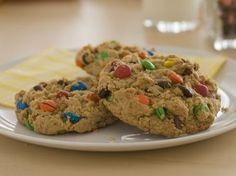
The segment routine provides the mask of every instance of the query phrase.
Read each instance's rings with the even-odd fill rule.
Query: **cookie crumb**
[[[116,139],[114,137],[110,136],[109,135],[108,140],[111,144],[112,143],[116,142]]]
[[[222,107],[221,110],[221,112],[225,113],[229,111],[229,108]],[[236,110],[235,109],[235,111],[236,111]]]

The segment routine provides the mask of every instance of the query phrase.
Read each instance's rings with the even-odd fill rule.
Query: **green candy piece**
[[[151,62],[147,60],[145,60],[141,62],[144,68],[148,70],[154,70],[156,68],[154,64]]]
[[[160,118],[158,119],[164,120],[165,118],[165,111],[163,107],[159,107],[155,109],[155,114]]]
[[[110,41],[110,47],[113,48],[114,48],[118,45],[116,41],[115,40],[111,40],[113,41]]]
[[[104,51],[103,51],[97,55],[97,57],[98,59],[107,60],[109,56],[108,52]]]
[[[34,128],[32,124],[30,123],[28,119],[26,119],[25,124],[26,127],[31,130],[34,130]]]
[[[204,110],[207,112],[211,111],[210,110],[207,104],[205,104],[207,103],[203,104]]]
[[[193,113],[194,117],[196,117],[203,106],[203,110],[204,108],[205,112],[209,112],[210,110],[207,104],[205,103],[201,105],[195,105],[193,109]]]
[[[110,102],[112,101],[113,97],[110,95],[106,97],[106,100]]]
[[[116,43],[114,44],[118,43],[114,40],[112,40],[111,43]]]
[[[195,105],[193,109],[193,114],[195,118],[201,109],[201,105]]]

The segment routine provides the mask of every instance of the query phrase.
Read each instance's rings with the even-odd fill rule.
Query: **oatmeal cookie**
[[[145,50],[135,46],[124,46],[115,41],[109,41],[102,43],[95,47],[93,47],[90,45],[88,45],[79,50],[76,57],[76,65],[82,68],[88,73],[97,77],[103,68],[110,60],[115,59],[120,59],[127,55],[132,53],[136,53],[142,57],[144,58],[148,57],[148,55],[152,56],[156,53],[155,52],[154,50]]]
[[[16,94],[15,98],[16,104],[16,115],[19,122],[24,125],[28,128],[38,133],[50,135],[72,132],[82,133],[92,131],[98,128],[107,126],[115,121],[115,119],[111,113],[106,109],[97,96],[97,92],[96,88],[97,82],[95,78],[89,77],[79,78],[75,80],[70,80],[64,79],[58,80],[54,80],[47,82],[42,82],[32,88],[28,91],[23,90]]]
[[[216,83],[199,72],[199,65],[190,63],[189,61],[174,55],[164,56],[155,56],[144,59],[135,54],[130,54],[121,59],[117,59],[110,62],[106,65],[100,74],[98,88],[100,97],[105,106],[118,118],[124,122],[139,128],[150,133],[162,135],[168,137],[176,137],[181,135],[199,132],[210,127],[214,120],[216,115],[220,108],[220,97],[217,93],[217,87]]]

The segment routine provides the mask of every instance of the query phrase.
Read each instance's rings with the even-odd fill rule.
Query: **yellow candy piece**
[[[168,59],[168,60],[164,62],[164,66],[168,68],[171,67],[176,64],[176,60],[170,59]]]

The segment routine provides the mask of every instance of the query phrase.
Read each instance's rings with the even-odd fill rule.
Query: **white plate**
[[[222,101],[221,106],[229,109],[228,113],[224,113],[219,112],[213,125],[208,130],[195,134],[170,139],[161,137],[160,136],[147,134],[134,127],[129,126],[120,122],[94,132],[85,134],[69,134],[54,136],[50,136],[40,135],[33,132],[18,124],[13,110],[1,108],[0,111],[0,134],[7,136],[14,139],[40,145],[57,148],[91,151],[128,151],[145,150],[162,148],[186,144],[210,138],[226,132],[236,128],[236,119],[235,115],[236,105],[236,87],[234,84],[236,77],[234,74],[234,70],[236,67],[236,61],[230,59],[216,78],[221,88],[219,91],[222,97]],[[181,55],[189,54],[190,55],[203,56],[209,59],[213,59],[215,55],[207,52],[177,48],[157,47],[159,51],[166,53],[173,53]],[[5,67],[1,66],[0,70],[2,70],[9,66],[9,64]]]

